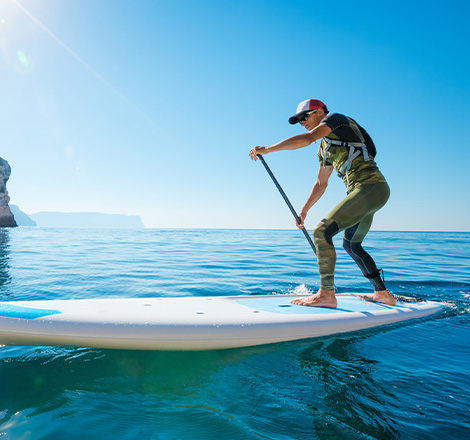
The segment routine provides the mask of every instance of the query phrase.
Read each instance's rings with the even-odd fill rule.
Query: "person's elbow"
[[[328,180],[318,180],[315,183],[315,187],[318,189],[316,190],[322,193],[322,194],[325,192],[328,185]]]
[[[316,134],[312,132],[308,132],[304,134],[305,146],[307,146],[313,143],[318,140],[318,136],[314,135]]]

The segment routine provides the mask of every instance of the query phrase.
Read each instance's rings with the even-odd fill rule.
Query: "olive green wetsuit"
[[[345,183],[349,194],[315,227],[313,234],[316,249],[322,289],[334,290],[334,271],[336,260],[336,254],[332,239],[339,231],[345,230],[343,244],[344,248],[357,264],[365,277],[370,280],[376,291],[385,290],[385,286],[375,263],[371,256],[363,249],[362,242],[365,236],[370,229],[375,212],[384,206],[390,195],[389,187],[384,177],[379,170],[374,160],[376,153],[375,145],[367,132],[351,118],[337,113],[327,114],[322,122],[331,128],[332,132],[322,140],[318,152],[318,156],[322,166],[333,166]]]

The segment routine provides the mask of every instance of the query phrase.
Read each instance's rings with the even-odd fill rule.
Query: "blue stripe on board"
[[[26,307],[9,304],[4,303],[0,303],[0,317],[9,317],[27,319],[33,319],[40,318],[45,316],[57,314],[61,313],[60,311],[51,309],[43,309]]]
[[[334,314],[348,312],[372,312],[382,310],[392,306],[386,306],[366,301],[353,297],[345,297],[337,296],[338,304],[336,309],[303,306],[290,303],[292,296],[285,298],[269,298],[250,299],[235,301],[241,305],[257,310],[281,314],[293,315],[294,314]],[[405,305],[404,308],[408,309],[413,308],[413,306]],[[403,308],[403,306],[397,305],[392,308]]]

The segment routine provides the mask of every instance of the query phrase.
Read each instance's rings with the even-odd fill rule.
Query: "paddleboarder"
[[[263,155],[273,152],[303,148],[321,139],[318,151],[319,167],[317,177],[310,194],[299,215],[300,222],[297,227],[302,228],[308,212],[311,208],[324,194],[331,175],[334,169],[346,184],[347,196],[330,211],[324,219],[314,228],[313,237],[317,252],[317,257],[320,276],[320,288],[317,293],[306,298],[291,301],[301,305],[336,308],[337,304],[334,289],[334,271],[336,260],[336,254],[332,239],[337,233],[344,231],[343,247],[360,268],[364,276],[370,280],[375,293],[361,297],[366,300],[395,305],[395,299],[386,289],[383,278],[373,259],[362,247],[362,243],[371,226],[374,214],[386,204],[390,194],[390,188],[375,162],[376,148],[368,132],[352,118],[339,113],[330,113],[327,107],[322,101],[315,99],[307,99],[299,104],[295,115],[289,118],[289,124],[300,123],[308,132],[294,136],[269,146],[255,146],[249,153],[252,160],[257,160],[257,155]]]

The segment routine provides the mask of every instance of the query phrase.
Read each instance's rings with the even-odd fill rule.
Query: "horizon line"
[[[236,230],[259,231],[296,231],[295,229],[287,228],[261,228],[239,227],[160,227],[146,227],[146,226],[138,228],[139,227],[80,227],[58,226],[20,225],[15,228],[7,228],[1,227],[0,229],[34,228],[55,229],[92,229],[107,230],[111,229],[144,230]],[[390,229],[372,229],[368,232],[405,232],[409,233],[416,232],[455,233],[470,233],[470,230],[412,230]]]

